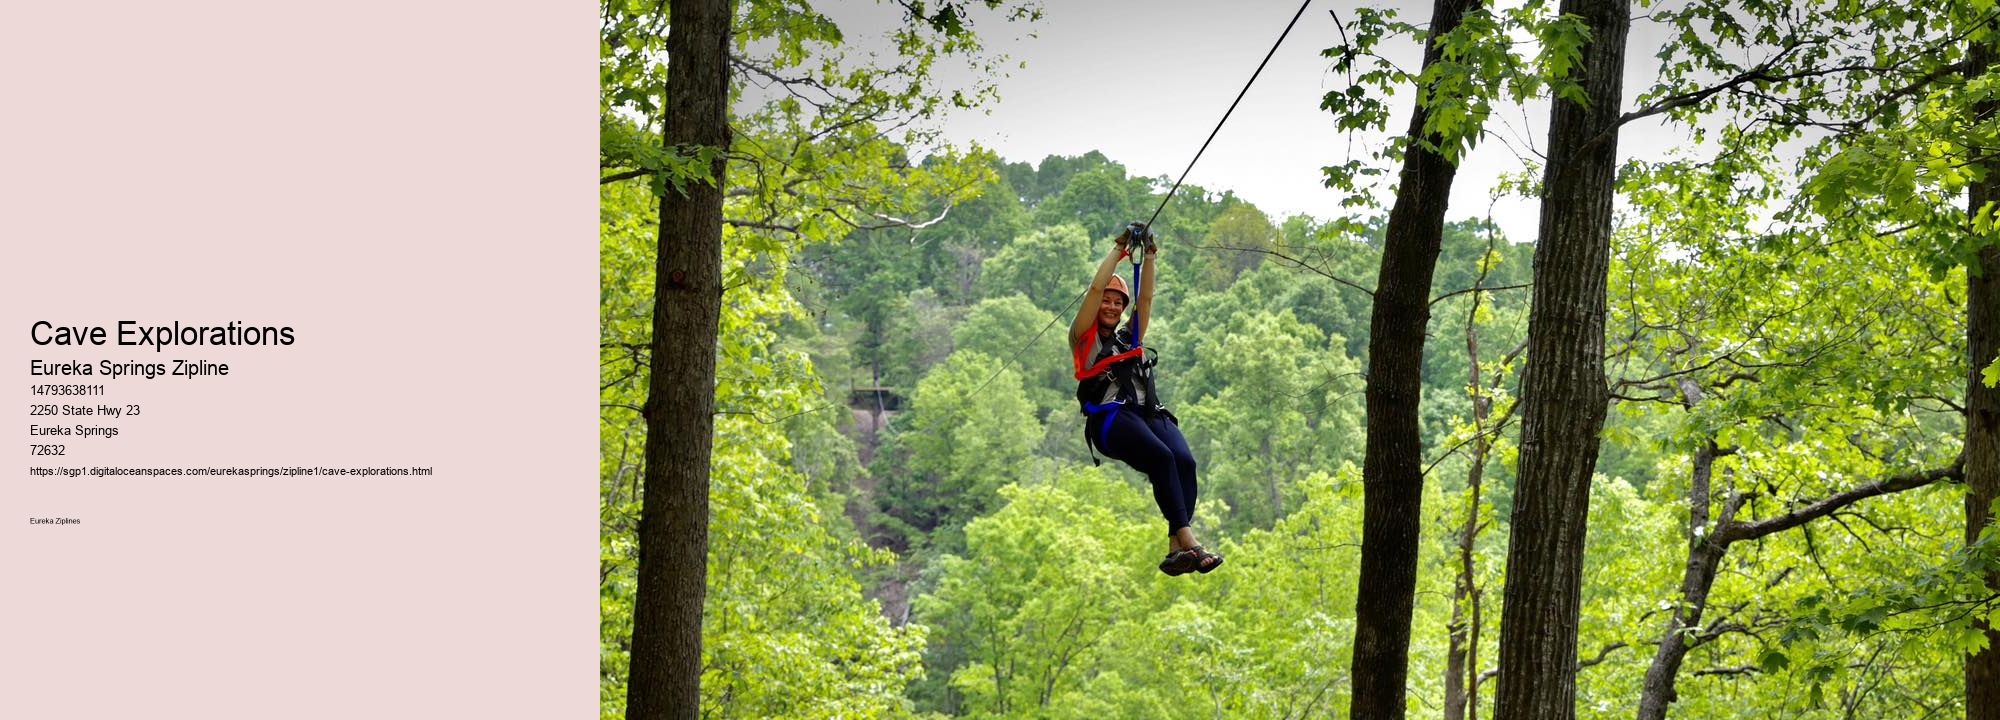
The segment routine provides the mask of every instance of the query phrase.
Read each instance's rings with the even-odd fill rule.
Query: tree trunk
[[[1450,626],[1445,687],[1444,720],[1477,720],[1477,657],[1480,616],[1474,559],[1475,542],[1481,528],[1479,520],[1484,466],[1491,446],[1485,434],[1490,402],[1481,384],[1477,334],[1474,320],[1483,294],[1475,292],[1473,296],[1473,308],[1467,318],[1467,344],[1475,435],[1468,478],[1466,516],[1458,538],[1459,572],[1454,584],[1454,605]],[[1477,287],[1485,282],[1482,274]]]
[[[1680,597],[1645,676],[1637,717],[1641,720],[1660,720],[1665,717],[1667,706],[1677,699],[1674,680],[1690,646],[1686,632],[1700,624],[1721,560],[1727,551],[1727,544],[1716,531],[1732,522],[1738,502],[1732,499],[1713,528],[1707,522],[1714,461],[1718,453],[1716,445],[1711,441],[1704,444],[1695,454],[1688,498],[1690,513],[1688,536],[1689,550]],[[1683,388],[1690,409],[1699,402],[1699,393],[1692,388],[1693,383],[1684,379]]]
[[[1559,99],[1553,104],[1529,325],[1529,352],[1522,383],[1523,427],[1503,604],[1495,716],[1499,719],[1573,719],[1580,589],[1589,495],[1607,404],[1603,357],[1606,288],[1626,36],[1629,28],[1629,0],[1563,0],[1560,12],[1582,17],[1590,33],[1576,69],[1589,106]]]
[[[1709,594],[1727,546],[1708,540],[1702,540],[1692,551],[1685,567],[1681,597],[1646,673],[1637,715],[1640,720],[1660,720],[1665,717],[1669,705],[1677,699],[1675,684],[1678,671],[1691,647],[1686,634],[1701,623]]]
[[[1638,720],[1663,720],[1671,703],[1677,699],[1676,676],[1689,650],[1715,637],[1695,638],[1688,634],[1701,625],[1716,575],[1731,545],[1790,530],[1869,498],[1925,487],[1943,480],[1965,477],[1962,464],[1862,482],[1779,515],[1754,521],[1738,521],[1736,517],[1747,497],[1729,490],[1719,517],[1711,526],[1708,521],[1713,489],[1714,460],[1735,451],[1718,447],[1711,438],[1694,455],[1688,498],[1690,516],[1688,532],[1689,556],[1685,565],[1682,589],[1645,677],[1637,715]],[[1691,410],[1704,400],[1704,394],[1691,378],[1682,377],[1678,381],[1685,404]]]
[[[1266,466],[1267,492],[1273,512],[1271,523],[1274,525],[1284,517],[1282,494],[1280,483],[1281,475],[1273,454],[1273,449],[1270,435],[1266,435],[1262,442],[1262,455]]]
[[[1967,493],[1965,537],[1969,545],[1991,521],[1990,507],[2000,492],[2000,390],[1989,388],[1981,381],[1982,370],[2000,354],[2000,250],[1988,245],[1978,251],[1978,268],[1968,268],[1967,329],[1969,356],[1965,452]],[[2000,632],[1987,629],[1987,648],[1966,658],[1966,718],[1970,720],[2000,720]],[[1967,188],[1968,221],[1977,216],[1986,204],[2000,199],[2000,166],[1989,152],[1971,149],[1971,162],[1986,169],[1985,178]],[[1993,45],[1974,41],[1968,49],[1966,76],[1971,79],[1985,73],[1993,58]],[[1976,118],[1990,118],[1996,110],[1995,103],[1983,102],[1972,108]],[[1990,589],[2000,589],[2000,577],[1989,574],[1985,582]]]
[[[1405,712],[1409,641],[1415,589],[1422,493],[1422,454],[1418,418],[1423,354],[1433,274],[1441,245],[1445,212],[1457,167],[1419,141],[1429,114],[1420,102],[1413,113],[1408,133],[1411,138],[1389,220],[1372,313],[1367,382],[1367,424],[1365,448],[1363,545],[1360,560],[1350,716],[1358,720],[1401,720]],[[1435,0],[1432,39],[1457,27],[1466,13],[1480,8],[1480,0]],[[1432,41],[1425,48],[1424,67],[1440,61],[1442,50]]]
[[[700,718],[702,657],[701,635],[705,595],[717,335],[721,302],[722,188],[725,164],[719,151],[710,169],[714,182],[690,182],[680,191],[669,188],[661,196],[650,383],[646,404],[645,493],[639,532],[638,586],[632,635],[627,717],[636,720]],[[669,67],[663,141],[667,150],[727,147],[728,49],[733,9],[729,0],[676,0],[667,45]]]

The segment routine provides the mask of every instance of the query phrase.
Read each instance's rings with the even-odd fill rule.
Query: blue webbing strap
[[[1099,412],[1106,410],[1110,410],[1100,427],[1098,445],[1102,446],[1108,433],[1108,428],[1124,405],[1124,400],[1116,400],[1109,403],[1101,404],[1085,404],[1084,408],[1086,415],[1093,416]]]
[[[1140,281],[1140,272],[1141,266],[1139,260],[1135,259],[1133,263],[1133,300],[1136,304],[1141,292]],[[1136,348],[1141,346],[1141,327],[1136,310],[1135,311],[1133,322],[1132,345]]]

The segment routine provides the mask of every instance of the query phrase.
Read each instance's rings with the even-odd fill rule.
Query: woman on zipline
[[[1221,565],[1224,557],[1205,551],[1197,542],[1190,527],[1197,495],[1196,463],[1173,417],[1160,403],[1152,379],[1153,360],[1144,357],[1143,332],[1149,324],[1157,248],[1145,226],[1135,223],[1115,239],[1115,247],[1100,264],[1070,330],[1079,401],[1086,416],[1085,439],[1095,450],[1145,473],[1151,481],[1154,497],[1169,526],[1169,553],[1158,567],[1173,577],[1195,571],[1206,573]],[[1137,300],[1116,272],[1119,261],[1130,255],[1136,229],[1138,243],[1144,247]],[[1121,329],[1117,325],[1129,303],[1136,308],[1132,322]]]

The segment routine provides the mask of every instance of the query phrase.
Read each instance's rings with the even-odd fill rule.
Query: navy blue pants
[[[1097,449],[1107,457],[1121,461],[1147,475],[1151,482],[1155,499],[1172,532],[1190,525],[1197,497],[1196,462],[1177,426],[1163,415],[1145,413],[1127,409],[1117,413],[1107,429],[1103,426],[1103,414],[1090,417],[1090,433],[1098,440]]]

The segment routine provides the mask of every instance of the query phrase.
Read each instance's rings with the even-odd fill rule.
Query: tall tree
[[[1495,399],[1505,391],[1501,386],[1510,359],[1499,361],[1490,388],[1481,379],[1478,327],[1489,271],[1503,256],[1493,248],[1494,238],[1489,234],[1486,256],[1478,263],[1480,273],[1472,283],[1471,308],[1466,315],[1467,385],[1471,399],[1472,422],[1464,520],[1459,529],[1456,544],[1458,570],[1453,583],[1453,608],[1450,622],[1445,683],[1444,720],[1478,720],[1478,655],[1481,624],[1481,591],[1477,584],[1478,570],[1475,560],[1476,539],[1489,523],[1481,498],[1487,461],[1494,450],[1493,437],[1498,430],[1488,430]],[[1511,414],[1511,404],[1494,425],[1505,425]]]
[[[1717,491],[1714,481],[1716,461],[1738,449],[1720,447],[1712,436],[1703,439],[1692,456],[1688,495],[1688,551],[1681,588],[1646,674],[1637,712],[1638,720],[1664,720],[1670,704],[1677,698],[1676,677],[1690,650],[1727,632],[1740,631],[1740,623],[1704,621],[1718,573],[1723,569],[1723,560],[1733,544],[1763,538],[1800,527],[1813,520],[1828,516],[1868,498],[1925,487],[1939,481],[1962,477],[1956,466],[1902,474],[1858,483],[1774,517],[1751,519],[1740,517],[1753,494],[1739,490]],[[1691,410],[1708,399],[1706,391],[1690,376],[1675,379],[1683,403]],[[1724,495],[1720,515],[1710,520],[1711,499]]]
[[[1742,96],[1732,105],[1756,120],[1727,135],[1728,155],[1768,157],[1776,143],[1796,139],[1802,126],[1824,131],[1804,152],[1799,175],[1807,178],[1802,199],[1778,213],[1779,220],[1796,225],[1852,226],[1875,238],[1890,238],[1916,249],[1938,277],[1956,265],[1966,271],[1966,378],[1965,413],[1965,536],[1969,544],[1985,530],[2000,479],[2000,451],[1992,446],[2000,426],[2000,402],[1981,381],[2000,344],[2000,293],[1988,275],[2000,260],[1993,246],[1991,216],[1983,210],[1993,197],[1990,155],[1980,149],[1993,145],[1991,45],[1995,16],[1991,3],[1959,2],[1927,6],[1915,12],[1881,12],[1878,7],[1824,2],[1802,12],[1792,4],[1692,4],[1678,23],[1696,61],[1680,67],[1708,66],[1737,53],[1703,52],[1707,42],[1687,32],[1691,21],[1734,30],[1717,36],[1717,45],[1763,42],[1779,46],[1769,59],[1723,86]],[[1964,664],[1968,718],[2000,718],[2000,654],[1989,650],[1968,654]],[[1961,214],[1947,200],[1963,188],[1967,206]],[[1755,93],[1738,90],[1746,79],[1760,84]],[[1987,646],[2000,638],[1987,629]],[[1855,37],[1870,38],[1868,45],[1848,41]]]
[[[1457,168],[1453,152],[1462,137],[1450,129],[1437,127],[1431,93],[1420,84],[1445,59],[1446,37],[1482,5],[1479,0],[1435,0],[1432,34],[1427,40],[1417,102],[1408,128],[1399,185],[1390,215],[1373,303],[1367,377],[1363,539],[1357,600],[1350,717],[1401,719],[1404,715],[1423,490],[1423,452],[1418,423],[1424,348],[1433,275],[1442,240],[1444,218]]]
[[[1529,352],[1522,383],[1522,429],[1518,484],[1511,526],[1499,652],[1501,672],[1496,699],[1496,718],[1573,718],[1581,576],[1590,487],[1607,406],[1603,357],[1607,278],[1626,38],[1630,23],[1630,0],[1563,0],[1560,13],[1580,17],[1589,31],[1577,71],[1583,98],[1559,97],[1553,102],[1529,323]]]
[[[790,300],[784,266],[759,274],[739,238],[725,231],[723,257],[724,292],[717,341],[715,440],[709,473],[708,582],[703,611],[702,714],[708,720],[881,715],[901,706],[908,674],[925,645],[921,628],[893,628],[885,607],[865,596],[861,575],[886,569],[895,559],[891,552],[870,550],[854,533],[831,493],[847,487],[861,471],[856,446],[834,427],[838,414],[808,411],[829,406],[816,376],[820,364],[778,334],[788,321],[804,327],[803,306]],[[638,475],[643,471],[645,366],[630,367],[610,354],[600,392],[603,489],[600,578],[601,718],[625,718],[638,560],[637,528],[643,508]],[[652,321],[659,198],[642,182],[603,185],[602,313],[605,338],[647,338]],[[646,345],[617,349],[645,356]]]
[[[1667,65],[1662,74],[1677,75],[1696,67],[1734,72],[1735,46],[1774,45],[1775,52],[1758,49],[1767,59],[1721,86],[1736,97],[1731,104],[1742,116],[1724,136],[1724,156],[1770,158],[1775,145],[1800,138],[1800,127],[1816,130],[1797,168],[1806,192],[1776,217],[1792,227],[1835,226],[1859,228],[1861,238],[1887,238],[1920,251],[1919,261],[1939,277],[1960,266],[1966,275],[1966,403],[1950,406],[1965,415],[1965,538],[1969,546],[1991,523],[1990,507],[2000,489],[2000,450],[1993,446],[2000,429],[2000,403],[1981,375],[2000,347],[2000,292],[1990,274],[2000,259],[1993,246],[1991,215],[1984,209],[1994,196],[1988,148],[1993,146],[1991,54],[1995,15],[1991,2],[1954,2],[1886,12],[1879,6],[1849,3],[1695,3],[1668,15],[1680,30],[1666,52],[1692,61]],[[1967,718],[2000,718],[2000,653],[1991,649],[2000,635],[1982,626],[1984,649],[1967,653],[1963,667]],[[1670,666],[1662,684],[1649,677],[1648,697],[1661,690],[1672,696]],[[1962,213],[1951,205],[1962,188],[1967,206]],[[1979,585],[2000,586],[2000,577],[1988,577]]]
[[[1671,162],[1627,164],[1631,224],[1623,227],[1612,276],[1629,279],[1613,291],[1608,357],[1618,362],[1611,388],[1621,415],[1669,419],[1676,428],[1659,434],[1685,463],[1686,471],[1670,471],[1676,461],[1657,461],[1651,488],[1684,494],[1675,541],[1682,549],[1679,589],[1659,606],[1660,626],[1638,699],[1639,720],[1662,720],[1687,688],[1698,688],[1725,663],[1777,673],[1789,666],[1789,654],[1771,648],[1769,628],[1801,607],[1795,591],[1813,581],[1750,569],[1797,566],[1768,559],[1800,543],[1816,567],[1839,567],[1813,535],[1844,532],[1843,518],[1878,516],[1937,496],[1895,497],[1961,475],[1946,453],[1957,453],[1956,424],[1925,405],[1953,394],[1965,377],[1949,339],[1950,316],[1961,310],[1954,284],[1932,276],[1909,247],[1876,242],[1872,227],[1833,223],[1803,231],[1805,245],[1839,247],[1839,254],[1809,252],[1762,231],[1760,185],[1718,182],[1715,168]],[[1716,701],[1696,691],[1678,711],[1699,716]],[[1803,675],[1817,688],[1824,680],[1811,653],[1800,653]],[[1630,434],[1607,427],[1605,437],[1619,443]],[[1904,529],[1870,518],[1870,528]]]
[[[739,15],[733,0],[693,0],[676,4],[614,1],[601,4],[600,183],[644,180],[661,199],[650,339],[606,336],[607,368],[643,361],[652,372],[643,411],[647,425],[629,683],[629,717],[695,717],[702,710],[701,671],[717,662],[702,644],[705,621],[729,615],[702,612],[709,586],[711,489],[716,412],[755,413],[759,408],[717,407],[717,333],[725,293],[787,261],[794,244],[822,241],[853,231],[926,228],[931,222],[905,219],[928,202],[956,203],[974,193],[992,171],[946,151],[913,168],[904,147],[934,140],[937,134],[910,126],[950,107],[969,107],[992,97],[990,81],[947,93],[936,86],[935,62],[947,56],[967,60],[980,78],[992,63],[970,31],[967,13],[979,6],[998,11],[1001,0],[904,3],[905,21],[890,34],[901,53],[892,63],[848,65],[845,57],[813,58],[812,52],[842,43],[841,29],[806,3],[752,0]],[[738,124],[730,125],[731,76],[777,90],[761,101],[743,104]],[[1008,20],[1039,17],[1033,5],[1000,10]],[[722,254],[725,225],[733,265],[725,288]]]
[[[1965,537],[1969,546],[1991,523],[1991,507],[2000,496],[2000,390],[1983,382],[1982,371],[2000,357],[2000,246],[1993,241],[1994,203],[2000,200],[2000,151],[1968,141],[1969,163],[1978,179],[1967,188],[1967,224],[1971,228],[1977,261],[1968,266],[1966,312],[1968,356],[1965,478],[1967,482]],[[1966,657],[1966,717],[1970,720],[2000,720],[2000,630],[1987,627],[1985,648]],[[1994,55],[1994,34],[1989,21],[1983,31],[1976,31],[1970,40],[1964,74],[1970,81],[1984,80]],[[1999,105],[1989,84],[1983,97],[1971,106],[1972,126],[1991,121]],[[1987,588],[2000,590],[2000,573],[1988,572],[1985,579]]]
[[[724,169],[728,145],[729,47],[733,0],[682,0],[673,7],[673,31],[666,40],[669,64],[662,140],[669,155],[708,157],[705,176],[661,194],[649,392],[644,406],[647,428],[638,585],[631,656],[627,718],[700,718],[702,657],[701,633],[707,574],[710,458],[713,446],[715,354],[722,291],[721,252]]]

